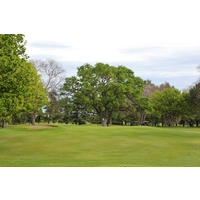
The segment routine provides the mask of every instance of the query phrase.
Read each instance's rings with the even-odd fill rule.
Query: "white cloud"
[[[70,0],[42,1],[38,0],[29,2],[23,0],[15,1],[8,0],[4,2],[0,15],[2,20],[1,27],[6,27],[6,33],[24,33],[28,42],[27,49],[27,53],[33,58],[55,58],[59,62],[68,63],[103,62],[121,64],[131,63],[132,69],[144,76],[149,76],[149,80],[155,77],[163,77],[163,81],[168,77],[180,78],[183,77],[196,76],[194,71],[197,65],[200,64],[200,55],[197,53],[200,52],[200,29],[199,22],[200,16],[198,0],[187,0],[183,1],[177,0],[166,0],[162,1],[158,0],[92,0]],[[3,8],[9,8],[9,16],[7,10]]]
[[[158,71],[160,70],[156,71],[147,71],[146,73],[144,72],[143,71],[141,75],[149,77],[155,77],[170,78],[174,78],[187,77],[189,73],[190,77],[196,76],[198,75],[196,71],[193,68],[192,70],[190,69],[186,70],[180,71],[160,71],[162,70]]]

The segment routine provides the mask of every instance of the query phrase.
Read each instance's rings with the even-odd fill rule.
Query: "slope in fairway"
[[[200,128],[167,127],[163,128],[159,127],[145,127],[119,126],[103,127],[95,125],[72,125],[59,125],[53,128],[32,128],[25,126],[16,126],[8,127],[4,129],[0,129],[0,166],[41,166],[46,167],[55,166],[70,166],[74,167],[97,166],[126,167],[139,166],[180,166],[200,166]]]

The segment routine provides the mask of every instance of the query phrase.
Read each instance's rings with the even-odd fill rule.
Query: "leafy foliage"
[[[38,76],[37,72],[33,66],[25,60],[29,57],[25,53],[26,48],[25,47],[26,42],[24,42],[24,35],[16,35],[10,34],[12,35],[0,35],[0,96],[0,116],[2,123],[3,128],[6,121],[10,121],[13,115],[15,115],[31,109],[31,107],[37,107],[34,101],[40,99],[39,96],[45,96],[43,86],[40,81],[40,77]],[[40,89],[40,95],[38,92]]]
[[[138,77],[135,77],[133,72],[129,69],[123,66],[114,67],[107,64],[101,63],[96,63],[95,67],[89,64],[86,64],[78,68],[77,77],[66,78],[66,81],[62,89],[67,97],[76,105],[76,109],[86,109],[91,111],[94,110],[99,116],[102,121],[103,125],[106,125],[109,118],[112,118],[112,114],[116,111],[122,110],[126,110],[129,105],[127,101],[131,102],[132,106],[136,102],[138,98],[142,93],[144,83],[142,79]]]
[[[184,98],[180,91],[174,88],[165,88],[162,92],[160,91],[156,91],[151,95],[150,99],[153,109],[157,114],[158,115],[162,116],[163,122],[165,124],[173,125],[174,122],[179,119],[184,112],[184,109],[187,104],[187,103]]]

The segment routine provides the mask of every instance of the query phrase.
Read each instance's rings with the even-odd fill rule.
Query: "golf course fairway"
[[[44,124],[35,126],[27,125],[15,125],[0,129],[0,166],[9,167],[96,167],[182,167],[200,167],[200,128],[196,127],[159,127],[137,126],[115,126],[105,127],[94,125],[84,125],[62,124],[50,126]]]

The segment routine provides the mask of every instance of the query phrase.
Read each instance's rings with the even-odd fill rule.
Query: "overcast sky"
[[[200,17],[199,6],[199,2],[194,0],[150,0],[89,0],[82,0],[32,1],[27,4],[26,1],[21,0],[19,1],[13,1],[10,12],[15,14],[8,18],[5,25],[9,33],[13,32],[23,33],[27,42],[27,52],[31,59],[41,59],[45,60],[48,58],[54,59],[60,63],[66,70],[66,76],[76,75],[77,68],[85,63],[95,64],[97,62],[102,62],[117,66],[123,65],[133,70],[136,76],[139,76],[144,79],[149,79],[156,84],[167,82],[181,90],[191,85],[197,80],[200,75],[196,68],[200,63],[200,30],[199,21]],[[8,16],[7,12],[3,9],[3,17]],[[8,0],[4,5],[10,7],[10,1]],[[23,7],[20,5],[28,5]]]

